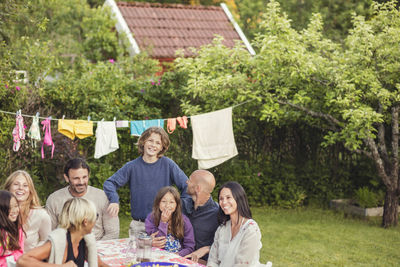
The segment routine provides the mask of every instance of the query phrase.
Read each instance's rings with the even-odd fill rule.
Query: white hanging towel
[[[129,121],[115,121],[115,124],[117,128],[128,128],[129,126]]]
[[[31,126],[28,133],[28,137],[32,138],[31,139],[31,143],[32,147],[36,148],[37,144],[37,141],[41,141],[41,138],[39,124],[39,115],[37,114],[33,119]]]
[[[197,159],[199,169],[208,169],[218,165],[230,159],[238,154],[237,148],[234,139],[232,123],[232,107],[231,107],[213,112],[192,116],[191,117],[191,124],[193,132],[193,137],[192,158]]]
[[[97,123],[96,136],[95,151],[94,158],[97,159],[112,152],[113,152],[119,148],[118,140],[117,136],[116,125],[114,121],[100,121]]]

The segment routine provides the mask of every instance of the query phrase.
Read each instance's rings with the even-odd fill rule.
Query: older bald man
[[[192,198],[182,198],[182,211],[190,220],[193,226],[195,237],[196,246],[195,247],[195,251],[185,257],[197,262],[205,264],[207,261],[209,251],[214,239],[215,230],[219,227],[217,218],[219,206],[212,198],[211,194],[215,186],[215,179],[213,174],[206,170],[197,170],[192,173],[187,181],[187,192]]]

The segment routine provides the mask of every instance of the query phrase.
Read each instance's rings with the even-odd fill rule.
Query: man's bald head
[[[201,186],[202,190],[206,193],[212,194],[210,193],[214,190],[215,184],[215,180],[214,175],[210,172],[206,170],[196,170],[190,175],[190,179],[196,184],[202,185]]]

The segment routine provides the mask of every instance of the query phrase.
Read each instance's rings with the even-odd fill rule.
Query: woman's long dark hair
[[[248,202],[247,196],[244,189],[243,188],[239,183],[233,181],[229,181],[222,185],[219,190],[218,195],[218,202],[219,200],[220,194],[222,189],[227,188],[231,190],[233,198],[234,198],[237,204],[237,208],[238,212],[239,215],[245,218],[252,219],[252,215]],[[230,220],[230,215],[225,214],[220,205],[219,210],[218,217],[218,221],[220,225],[225,225],[228,220]]]
[[[161,216],[160,205],[161,199],[168,193],[172,194],[176,203],[176,207],[175,211],[171,214],[171,222],[168,227],[168,231],[178,239],[184,239],[184,223],[182,214],[181,210],[181,206],[180,195],[176,188],[171,186],[167,186],[160,189],[157,194],[155,198],[152,211],[155,225],[158,226],[161,220]]]
[[[15,199],[16,203],[18,203],[17,199],[13,194],[9,192],[4,190],[0,190],[0,244],[3,248],[2,257],[6,250],[12,251],[21,249],[19,242],[19,229],[22,228],[21,217],[19,214],[15,222],[10,221],[9,217],[10,209],[11,209],[10,204],[11,198]]]

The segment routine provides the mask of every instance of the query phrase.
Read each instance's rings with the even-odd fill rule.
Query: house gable
[[[153,58],[157,58],[161,61],[168,61],[173,60],[176,56],[176,51],[180,49],[184,49],[184,55],[189,57],[193,55],[189,48],[192,47],[198,48],[204,45],[210,44],[216,35],[221,35],[224,39],[223,44],[229,47],[233,47],[236,41],[242,40],[248,48],[250,53],[255,54],[239,27],[234,21],[226,6],[192,6],[177,4],[161,4],[137,2],[115,2],[112,0],[108,0],[110,6],[114,3],[114,8],[113,13],[116,14],[117,21],[117,30],[125,32],[129,38],[129,34],[133,40],[130,40],[131,50],[134,54],[140,51],[147,51]],[[122,25],[126,25],[118,28],[118,23]]]

